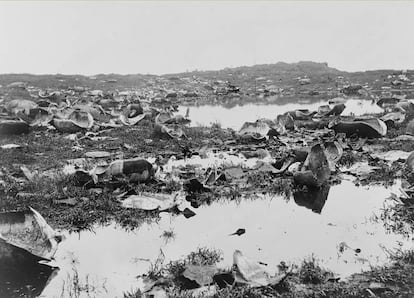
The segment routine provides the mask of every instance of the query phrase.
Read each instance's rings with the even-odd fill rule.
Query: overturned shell
[[[68,119],[59,119],[57,118],[53,119],[53,124],[56,128],[58,130],[65,133],[74,133],[83,130],[89,129],[93,126],[94,122],[92,115],[90,113],[78,111],[74,110],[76,111],[72,111],[68,116]]]
[[[0,120],[0,136],[5,135],[16,135],[26,133],[30,132],[29,131],[29,126],[26,122],[14,120]]]
[[[31,109],[29,113],[29,120],[30,126],[45,126],[49,124],[52,120],[53,119],[53,115],[47,110],[42,108],[34,108],[36,109]]]
[[[59,131],[65,133],[75,133],[83,130],[83,128],[79,126],[71,120],[67,119],[60,119],[57,118],[53,119],[53,126]]]
[[[54,255],[57,249],[57,245],[61,241],[62,237],[51,228],[40,214],[34,209],[30,208],[30,210],[18,212],[8,212],[0,213],[0,238],[10,244],[23,249],[38,257],[45,259],[51,259]]]
[[[30,100],[22,99],[16,99],[9,101],[5,106],[6,109],[9,113],[14,114],[23,113],[27,115],[29,115],[30,110],[35,108],[38,107],[36,103]]]
[[[263,121],[258,121],[254,122],[245,122],[242,127],[238,133],[240,137],[244,139],[263,140],[268,138],[268,135],[271,129],[269,125]]]
[[[387,132],[387,127],[385,123],[381,120],[377,118],[371,118],[369,119],[357,119],[353,121],[341,121],[338,123],[329,126],[337,133],[345,133],[347,137],[355,135],[359,137],[368,138],[377,138],[384,137]]]

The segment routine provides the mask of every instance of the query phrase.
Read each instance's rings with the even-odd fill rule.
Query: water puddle
[[[280,261],[300,263],[306,257],[315,256],[323,266],[332,270],[343,277],[387,262],[386,249],[407,248],[412,247],[412,240],[386,231],[381,221],[372,219],[380,215],[384,200],[398,185],[388,189],[378,186],[374,186],[367,188],[357,187],[345,179],[342,184],[330,187],[310,197],[299,193],[289,200],[279,197],[267,196],[256,198],[246,198],[238,202],[225,200],[195,209],[197,215],[187,219],[182,216],[176,216],[163,212],[158,223],[145,224],[135,231],[126,231],[113,224],[78,233],[66,234],[66,238],[61,244],[55,256],[54,265],[60,268],[43,292],[41,297],[60,297],[74,291],[73,284],[77,285],[81,297],[122,297],[123,292],[135,289],[140,286],[136,276],[147,272],[162,250],[165,256],[165,262],[182,258],[199,247],[207,247],[221,249],[224,259],[220,266],[231,267],[233,250],[239,249],[250,258],[266,263],[270,273],[274,272],[276,266]],[[241,236],[228,236],[240,228],[246,229],[246,233]],[[169,238],[163,237],[164,231],[171,232]]]
[[[193,126],[209,126],[214,123],[220,123],[222,128],[231,128],[236,130],[240,129],[244,122],[248,121],[251,122],[261,118],[275,119],[277,115],[290,111],[298,109],[308,109],[316,112],[321,105],[326,105],[327,101],[316,101],[318,102],[300,103],[294,103],[278,104],[274,103],[270,104],[248,104],[227,108],[220,105],[186,106],[179,106],[179,114],[185,115],[188,107],[189,111],[189,117]],[[349,115],[353,114],[357,116],[367,113],[379,113],[384,110],[369,100],[350,99],[345,102],[346,107],[342,114],[343,115]]]

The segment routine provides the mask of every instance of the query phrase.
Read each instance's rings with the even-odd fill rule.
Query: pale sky
[[[397,69],[414,69],[414,2],[334,1],[315,2],[311,1],[277,2],[242,1],[221,2],[203,1],[163,2],[159,1],[145,2],[141,1],[67,2],[38,1],[20,2],[0,2],[0,73],[32,73],[41,74],[50,73],[79,74],[118,73],[122,74],[145,73],[158,74],[180,72],[191,70],[211,70],[246,65],[307,60],[319,62],[328,62],[330,66],[349,71],[390,68]]]

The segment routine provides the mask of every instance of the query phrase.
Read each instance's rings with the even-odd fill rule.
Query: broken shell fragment
[[[9,101],[5,106],[6,109],[9,113],[14,114],[23,113],[27,115],[29,115],[30,110],[36,108],[37,108],[38,105],[34,102],[30,100],[22,99],[16,99]]]
[[[255,121],[257,122],[245,122],[242,127],[238,133],[238,134],[242,139],[249,140],[254,140],[259,141],[263,140],[268,139],[269,135],[269,133],[271,130],[270,126],[265,122],[260,120]]]
[[[17,212],[6,212],[0,213],[0,238],[10,244],[23,249],[40,258],[50,260],[54,255],[57,249],[58,243],[62,240],[62,236],[52,229],[38,212],[32,208],[29,208],[29,210]]]

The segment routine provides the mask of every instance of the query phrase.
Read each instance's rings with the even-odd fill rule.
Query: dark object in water
[[[334,121],[328,126],[333,129],[337,133],[345,133],[347,137],[356,136],[364,138],[377,138],[384,137],[387,132],[387,126],[383,121],[376,118],[372,118],[368,119],[356,119],[353,121],[339,121],[341,122]]]
[[[29,132],[29,126],[26,122],[15,120],[0,120],[0,136],[5,135],[15,135],[27,133]]]
[[[329,186],[323,186],[323,187],[316,189],[315,188],[298,191],[293,193],[294,200],[297,205],[305,207],[311,210],[316,213],[320,214],[324,206],[328,196],[330,188]]]
[[[246,230],[242,228],[239,228],[237,231],[231,234],[230,235],[230,236],[235,235],[241,236],[241,235],[245,234]]]
[[[45,264],[39,264],[38,262],[39,258],[34,256],[28,252],[5,242],[4,240],[0,239],[0,246],[2,254],[4,256],[3,251],[10,251],[10,258],[4,257],[0,257],[0,297],[39,297],[44,289],[59,270],[57,267],[52,267]]]
[[[191,210],[192,209],[186,208],[181,212],[183,214],[185,218],[190,218],[196,215],[196,213]]]

